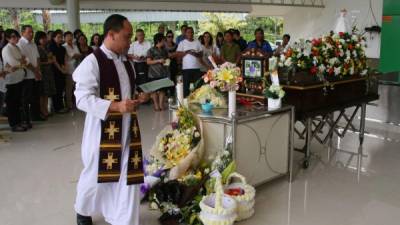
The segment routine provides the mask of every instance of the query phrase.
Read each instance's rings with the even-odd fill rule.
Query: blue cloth
[[[253,48],[260,49],[265,52],[270,53],[274,52],[273,51],[268,41],[264,40],[261,45],[261,46],[258,45],[256,41],[257,40],[252,40],[254,41],[249,42],[247,47],[249,48]]]
[[[177,36],[176,39],[176,45],[180,45],[178,44],[185,39],[184,35],[180,34],[182,35]]]

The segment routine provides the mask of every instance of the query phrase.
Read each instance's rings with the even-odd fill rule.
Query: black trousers
[[[61,110],[65,108],[64,100],[65,86],[66,78],[65,80],[65,75],[55,68],[54,71],[54,76],[56,89],[56,93],[53,97],[53,102],[54,108],[56,112]]]
[[[186,98],[190,93],[190,84],[193,83],[194,83],[199,80],[202,76],[200,69],[184,69],[183,71],[182,69],[183,81],[184,97]]]
[[[20,124],[21,122],[21,106],[22,94],[23,82],[22,82],[15,84],[11,84],[6,86],[7,90],[5,101],[7,106],[7,112],[8,120],[10,127],[13,127]]]
[[[35,81],[35,79],[25,79],[22,83],[22,96],[21,100],[22,106],[21,108],[22,112],[22,122],[29,124],[31,123],[31,109],[33,101],[33,89]]]
[[[40,105],[40,98],[43,92],[43,86],[42,81],[36,81],[35,79],[33,86],[32,94],[31,113],[32,118],[39,118],[41,114]]]

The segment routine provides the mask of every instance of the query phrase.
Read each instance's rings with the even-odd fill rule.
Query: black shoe
[[[11,128],[12,132],[23,132],[27,131],[27,128],[26,128],[18,125]]]
[[[77,215],[77,225],[93,225],[92,218],[89,216],[85,216],[78,214]]]
[[[26,124],[19,125],[22,127],[26,129],[26,130],[34,128],[32,127],[34,126],[30,123]]]

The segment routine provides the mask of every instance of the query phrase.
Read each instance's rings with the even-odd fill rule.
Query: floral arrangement
[[[189,97],[189,103],[204,104],[209,100],[212,105],[217,108],[227,108],[227,103],[225,97],[219,92],[214,88],[213,88],[209,85],[204,85],[194,91]]]
[[[356,75],[366,75],[368,71],[366,60],[365,49],[366,45],[363,37],[354,33],[353,34],[341,32],[337,34],[332,32],[328,35],[323,37],[310,40],[300,40],[299,42],[295,42],[286,52],[280,55],[278,66],[280,67],[293,68],[293,67],[299,70],[307,71],[312,75],[318,75],[321,80],[330,76],[338,76],[340,77]]]
[[[224,92],[229,91],[238,90],[239,88],[239,83],[241,83],[243,79],[241,76],[241,71],[239,67],[238,67],[234,64],[227,62],[212,70],[209,70],[203,77],[203,79],[204,83],[208,84],[213,88],[218,88],[219,90]]]
[[[151,159],[152,163],[148,167],[156,167],[150,169],[153,171],[158,169],[162,163],[164,169],[170,169],[175,167],[193,151],[199,143],[201,139],[201,134],[194,116],[190,110],[184,107],[180,107],[177,111],[177,121],[172,123],[167,128],[169,129],[164,129],[161,136],[158,139],[156,146],[153,147],[154,151],[152,151],[153,155]]]
[[[285,96],[285,92],[280,85],[273,84],[266,88],[265,91],[265,96],[268,98],[277,99],[281,99]]]

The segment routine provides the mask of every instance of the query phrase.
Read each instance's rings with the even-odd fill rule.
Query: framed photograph
[[[261,58],[243,58],[242,64],[243,68],[243,78],[248,79],[260,79],[263,77],[264,73],[264,60]]]

